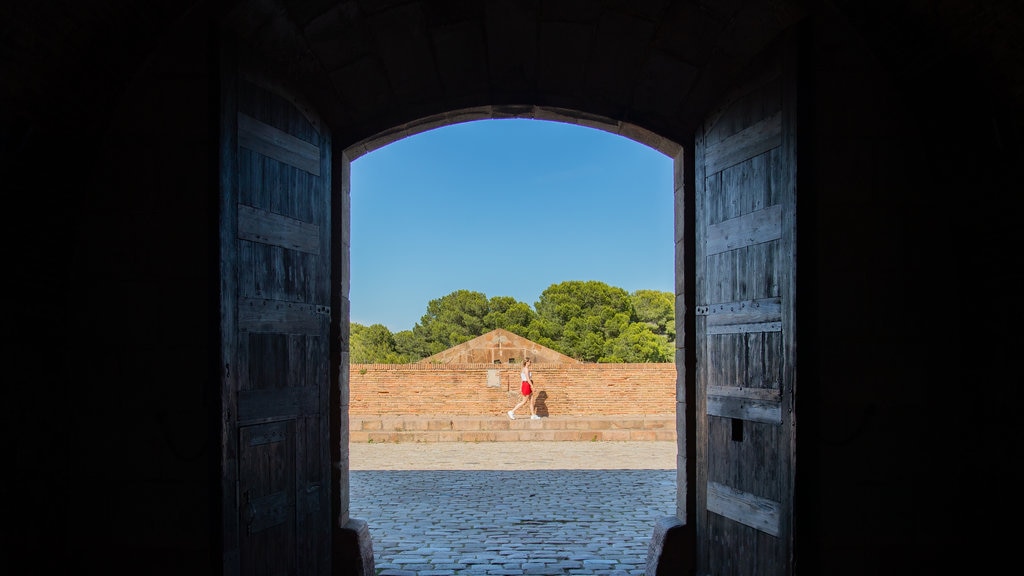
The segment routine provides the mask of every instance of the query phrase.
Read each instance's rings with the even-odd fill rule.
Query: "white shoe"
[[[512,420],[515,420],[515,417],[512,411],[508,411],[507,413],[509,418]]]
[[[531,419],[534,420],[538,420],[541,418],[538,415],[534,414],[535,415],[531,415]]]

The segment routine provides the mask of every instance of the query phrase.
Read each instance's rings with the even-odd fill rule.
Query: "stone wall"
[[[434,415],[439,414],[461,416],[501,415],[519,401],[519,365],[467,364],[352,364],[350,368],[350,416],[391,415]],[[539,416],[658,415],[675,413],[676,368],[673,363],[645,364],[592,364],[562,365],[535,363],[533,369]],[[525,407],[520,414],[529,414]]]

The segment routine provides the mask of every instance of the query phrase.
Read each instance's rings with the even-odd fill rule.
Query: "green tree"
[[[674,356],[673,342],[675,338],[674,297],[673,293],[639,289],[632,294],[598,281],[568,281],[549,286],[542,294],[534,310],[528,305],[507,296],[487,298],[483,293],[466,290],[459,290],[429,302],[426,313],[412,329],[392,334],[382,324],[367,327],[352,323],[350,349],[352,363],[402,363],[415,362],[498,328],[506,329],[539,344],[583,361],[594,362],[671,362]]]
[[[503,296],[491,297],[488,302],[489,310],[483,319],[486,331],[501,328],[524,336],[536,315],[529,305],[518,301],[511,297]]]
[[[665,336],[669,342],[674,342],[676,333],[675,328],[675,297],[673,293],[653,290],[638,290],[632,293],[631,298],[637,322],[646,323],[653,333]]]
[[[366,363],[403,363],[404,359],[396,351],[393,335],[387,327],[381,324],[374,324],[368,327],[355,323],[350,323],[350,329],[349,350],[351,363],[359,364]]]
[[[411,363],[416,362],[430,355],[430,348],[427,342],[420,337],[416,336],[412,330],[405,330],[394,333],[395,348],[400,357],[403,358],[403,363]]]
[[[587,361],[597,361],[603,354],[606,340],[617,337],[633,320],[632,300],[626,291],[599,281],[568,281],[549,286],[542,294],[535,307],[539,317],[562,328],[550,347],[570,356]]]
[[[465,290],[458,290],[440,298],[429,301],[427,308],[427,312],[413,329],[414,335],[426,342],[430,356],[481,335],[485,332],[484,318],[490,312],[487,297],[481,292]]]
[[[663,335],[655,334],[647,324],[637,322],[630,325],[618,336],[606,342],[604,355],[599,359],[600,362],[619,363],[653,363],[670,362],[674,360],[674,347]]]
[[[538,344],[557,351],[565,353],[560,347],[559,340],[561,338],[562,328],[558,323],[553,320],[541,317],[535,315],[524,333],[514,332]]]

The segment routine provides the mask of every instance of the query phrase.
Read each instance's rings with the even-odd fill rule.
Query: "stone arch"
[[[681,150],[681,145],[650,130],[632,123],[570,109],[545,107],[536,105],[487,105],[467,108],[420,118],[381,132],[348,146],[343,153],[350,162],[365,154],[410,136],[445,126],[466,122],[491,119],[530,119],[554,121],[596,129],[625,137],[654,149],[671,158],[677,157]]]
[[[204,545],[216,552],[217,490],[204,458],[183,463],[180,455],[131,444],[153,438],[152,428],[190,431],[211,446],[223,445],[218,433],[195,428],[219,400],[205,384],[220,367],[206,365],[213,337],[205,336],[210,314],[206,230],[210,196],[203,163],[212,162],[203,116],[217,81],[208,44],[211,23],[230,22],[267,67],[274,66],[323,114],[340,151],[393,127],[453,110],[531,101],[548,110],[580,110],[627,121],[687,145],[709,106],[778,32],[806,22],[802,61],[813,71],[800,90],[815,100],[800,148],[815,157],[809,199],[818,225],[801,230],[808,282],[801,287],[809,337],[802,352],[811,380],[825,384],[804,400],[802,471],[806,497],[795,504],[804,528],[802,571],[858,561],[889,573],[994,567],[1014,542],[989,515],[1000,507],[990,479],[1001,475],[1015,436],[1004,399],[1018,394],[1006,360],[1018,352],[1016,323],[1006,320],[1006,287],[1015,284],[1020,205],[1021,72],[1018,5],[969,2],[865,8],[856,3],[787,1],[634,3],[446,2],[237,1],[157,9],[94,10],[96,3],[22,2],[14,8],[5,50],[4,185],[15,208],[7,228],[13,257],[15,355],[32,378],[13,381],[10,426],[17,441],[13,546],[38,566],[148,566],[159,556],[197,574],[210,566]],[[851,446],[816,444],[861,412],[870,417],[868,433]],[[146,68],[156,71],[148,94],[119,111],[116,98]],[[121,120],[128,126],[122,148],[135,154],[105,156],[96,139]],[[401,70],[428,54],[442,82]],[[207,498],[190,521],[165,515],[169,503],[193,504]],[[155,151],[139,150],[139,128],[152,128]],[[439,50],[416,52],[415,41],[436,37]],[[189,362],[168,368],[168,344]],[[961,201],[933,202],[938,189]],[[575,67],[565,59],[545,60],[561,52],[575,55]]]

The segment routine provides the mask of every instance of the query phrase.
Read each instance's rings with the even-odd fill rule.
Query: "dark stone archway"
[[[215,524],[220,513],[217,366],[216,155],[216,41],[222,25],[238,34],[244,54],[302,90],[332,133],[335,149],[360,153],[416,131],[473,117],[550,115],[623,134],[665,152],[685,147],[714,104],[772,41],[796,24],[803,25],[805,112],[814,126],[801,149],[803,204],[812,212],[802,299],[818,340],[805,340],[806,381],[863,394],[808,397],[809,448],[799,454],[808,496],[800,505],[802,565],[810,573],[843,573],[844,559],[868,557],[882,574],[930,567],[992,569],[1010,548],[993,486],[1012,486],[1014,379],[1005,369],[1020,347],[1019,312],[1010,302],[1020,280],[1018,172],[1022,162],[1022,25],[1019,3],[968,1],[865,8],[858,2],[424,2],[267,1],[174,3],[51,0],[15,3],[3,9],[0,165],[6,199],[9,300],[8,429],[13,455],[6,486],[14,502],[9,547],[41,571],[91,566],[162,573],[221,573]],[[842,497],[883,480],[904,488],[869,510],[845,510]],[[852,288],[826,276],[837,258],[849,263],[860,280]],[[844,346],[827,346],[836,326],[860,328]],[[846,446],[855,454],[841,467],[826,467],[827,453]],[[906,460],[895,480],[883,469]],[[849,435],[815,435],[831,425]],[[911,533],[890,533],[893,525],[919,527]]]

